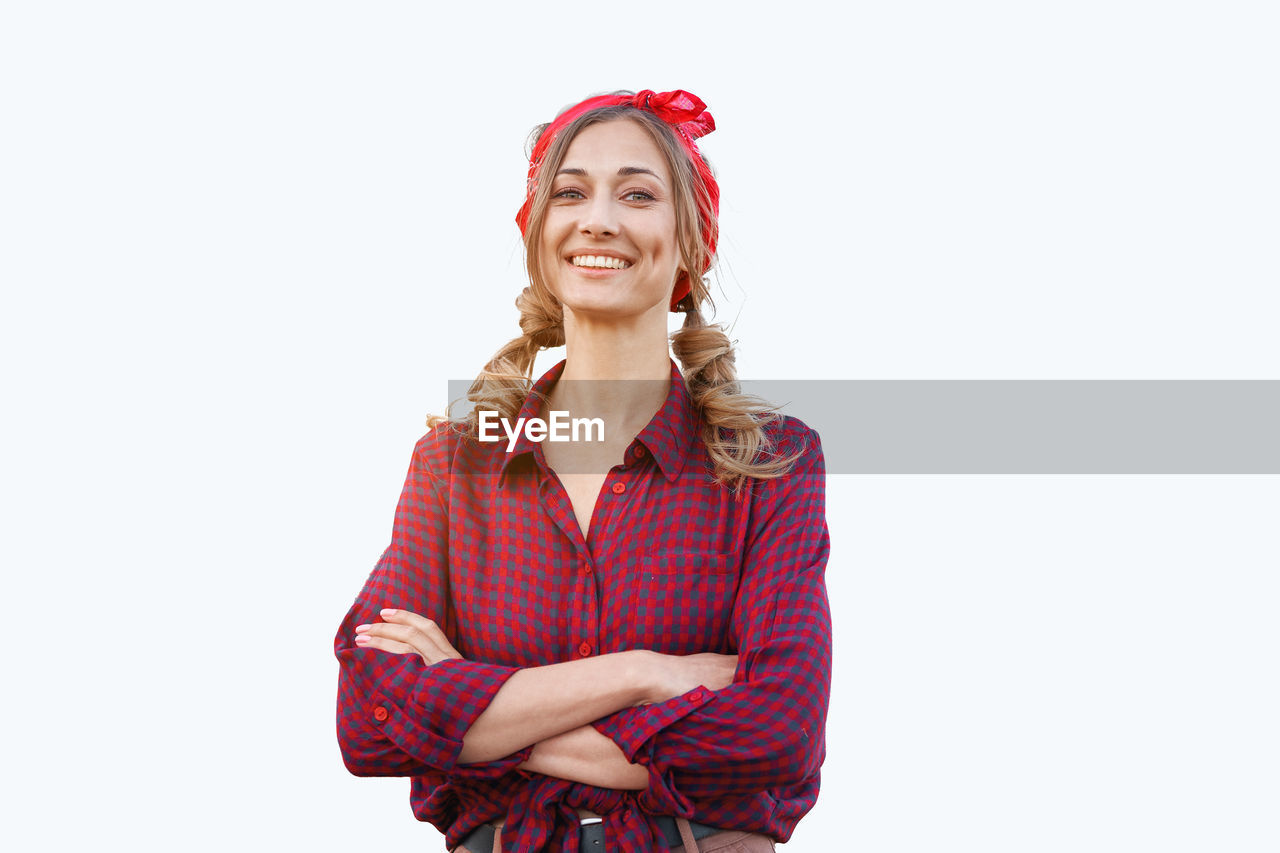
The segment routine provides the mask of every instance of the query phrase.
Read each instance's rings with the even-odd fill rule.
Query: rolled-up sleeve
[[[825,464],[818,433],[790,418],[781,444],[805,450],[791,471],[783,478],[756,482],[741,584],[733,607],[731,631],[738,640],[739,661],[734,684],[718,692],[699,688],[662,703],[627,709],[596,722],[597,729],[614,740],[631,761],[649,767],[650,787],[639,796],[641,806],[654,813],[690,815],[693,801],[727,794],[755,792],[795,785],[816,774],[825,756],[825,726],[830,690],[832,642],[830,609],[824,579],[830,544],[825,515]]]
[[[429,666],[417,654],[395,654],[355,646],[355,626],[375,622],[382,608],[398,608],[420,614],[441,625],[452,644],[459,645],[450,621],[448,573],[449,440],[458,440],[439,428],[418,441],[396,509],[392,539],[341,625],[334,642],[340,668],[337,707],[337,733],[343,759],[350,772],[362,776],[458,776],[495,779],[528,758],[529,749],[491,762],[461,765],[457,761],[465,734],[516,668],[465,660],[445,660]]]

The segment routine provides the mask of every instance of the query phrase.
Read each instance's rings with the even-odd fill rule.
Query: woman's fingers
[[[396,653],[416,652],[430,665],[442,660],[462,657],[448,641],[443,632],[429,619],[407,611],[387,609],[381,613],[384,622],[357,626],[355,640],[358,647],[375,648]]]
[[[448,640],[444,632],[434,621],[409,611],[393,609],[384,609],[379,613],[387,623],[408,625],[420,633],[447,657],[456,658],[462,658]]]
[[[357,626],[355,641],[358,647],[376,648],[397,653],[413,652],[419,654],[427,664],[432,664],[449,657],[424,635],[415,629],[408,626],[385,623]]]
[[[407,644],[367,634],[357,634],[356,645],[361,648],[374,648],[396,654],[418,654],[418,650]]]

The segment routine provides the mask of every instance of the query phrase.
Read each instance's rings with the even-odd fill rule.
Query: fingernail
[[[363,624],[356,626],[355,631],[358,634],[368,631],[370,628],[370,624]]]
[[[387,617],[396,615],[399,612],[395,609],[384,609],[380,611],[380,615],[385,618]]]
[[[364,645],[370,642],[372,638],[369,635],[361,634],[355,637],[355,643],[358,645]]]

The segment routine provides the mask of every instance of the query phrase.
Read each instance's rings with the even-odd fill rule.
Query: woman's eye
[[[631,190],[626,194],[625,199],[632,201],[651,201],[655,199],[653,195],[646,191],[642,190]]]
[[[553,194],[553,198],[584,198],[583,194],[578,190],[571,188],[565,188]]]

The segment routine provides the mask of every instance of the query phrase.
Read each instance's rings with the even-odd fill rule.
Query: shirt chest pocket
[[[660,548],[640,555],[632,588],[630,619],[635,646],[669,654],[689,654],[703,652],[727,652],[727,633],[739,579],[737,561],[730,555],[708,550]]]

